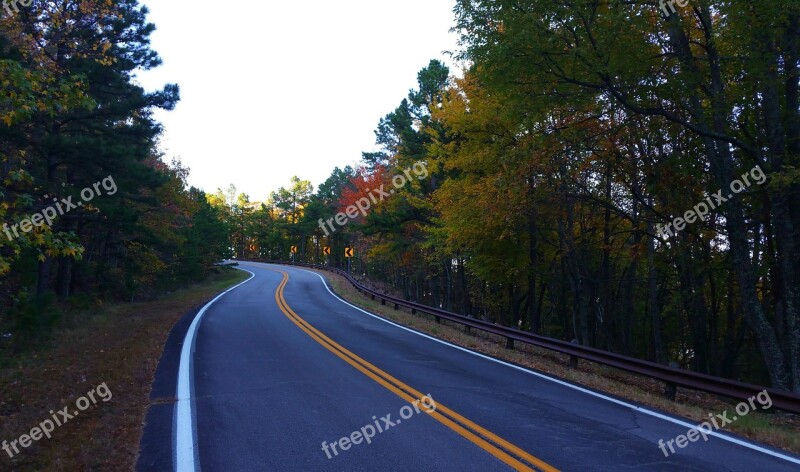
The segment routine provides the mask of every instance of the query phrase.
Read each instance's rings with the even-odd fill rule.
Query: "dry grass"
[[[389,305],[384,306],[357,291],[341,276],[323,271],[317,271],[327,279],[335,292],[352,303],[393,321],[458,345],[504,360],[549,374],[555,377],[621,398],[687,418],[698,423],[707,419],[709,413],[722,413],[727,410],[732,411],[737,403],[705,393],[679,388],[675,403],[663,397],[664,384],[654,380],[601,365],[581,360],[576,370],[568,367],[568,356],[517,342],[514,350],[505,349],[505,338],[481,332],[466,333],[464,327],[447,323],[437,324],[432,316],[421,314],[413,315],[405,309],[395,310]],[[725,428],[730,431],[760,442],[800,454],[800,416],[772,410],[753,412]]]
[[[103,306],[73,318],[72,327],[59,328],[50,343],[13,360],[0,371],[0,440],[12,441],[50,417],[49,410],[57,411],[66,406],[74,410],[75,401],[104,381],[114,395],[107,404],[101,401],[54,431],[51,439],[43,438],[10,460],[6,452],[0,451],[0,470],[29,471],[133,470],[135,463],[153,377],[170,330],[183,315],[225,288],[246,278],[248,274],[224,268],[205,283],[165,296],[154,302]]]

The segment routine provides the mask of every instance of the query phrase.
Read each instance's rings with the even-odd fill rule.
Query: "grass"
[[[76,400],[98,385],[106,383],[113,396],[107,404],[101,401],[54,431],[51,439],[43,438],[10,459],[6,452],[0,451],[0,470],[76,471],[81,470],[134,470],[153,377],[170,330],[185,313],[203,303],[226,288],[247,278],[249,274],[227,268],[214,271],[206,282],[166,295],[155,301],[142,303],[106,305],[73,317],[67,325],[57,329],[49,342],[21,355],[0,367],[0,440],[12,441],[30,432],[32,428],[50,417],[49,410],[57,411],[68,405],[73,411]]]
[[[464,347],[507,361],[543,372],[555,377],[621,398],[687,418],[696,423],[707,420],[709,413],[721,414],[727,410],[730,417],[737,416],[734,411],[737,402],[700,392],[679,388],[676,401],[670,401],[663,396],[664,384],[651,379],[601,365],[581,360],[576,370],[568,367],[568,356],[544,349],[516,342],[514,350],[505,349],[505,338],[473,330],[471,334],[466,333],[464,327],[443,321],[437,324],[432,316],[421,314],[413,315],[405,309],[394,310],[392,305],[384,305],[360,293],[344,277],[324,271],[317,271],[327,279],[336,293],[353,304],[397,323]],[[754,440],[800,454],[800,416],[770,409],[754,411],[726,426],[725,430],[736,433]]]

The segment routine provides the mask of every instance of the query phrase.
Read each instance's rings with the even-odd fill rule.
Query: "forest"
[[[202,191],[187,186],[188,170],[178,160],[166,163],[157,148],[162,126],[153,119],[154,109],[172,110],[179,99],[178,85],[168,85],[154,93],[147,93],[135,82],[134,71],[156,68],[162,61],[148,42],[155,25],[146,21],[147,9],[134,0],[107,1],[96,0],[77,2],[26,2],[24,8],[5,10],[0,21],[0,220],[4,226],[0,238],[0,345],[18,351],[47,335],[58,321],[76,310],[89,308],[105,301],[140,301],[203,278],[208,268],[228,254],[228,231],[221,217]]]
[[[252,202],[233,185],[208,197],[230,226],[231,247],[239,259],[290,260],[346,267],[344,247],[354,247],[351,271],[413,300],[524,330],[661,363],[678,362],[683,368],[800,393],[800,270],[797,266],[800,220],[800,4],[793,2],[695,2],[669,10],[647,2],[555,2],[548,0],[460,0],[454,9],[461,47],[455,72],[436,59],[419,71],[417,87],[379,122],[375,131],[377,150],[364,153],[358,165],[338,168],[318,188],[297,176],[263,202]],[[430,175],[398,187],[391,180],[416,164],[425,166]],[[368,212],[348,211],[366,200],[371,200]],[[388,198],[372,199],[390,189],[395,190]]]
[[[66,307],[85,307],[99,300],[137,301],[190,283],[223,258],[306,262],[345,267],[344,247],[355,248],[350,270],[409,299],[524,330],[661,363],[678,362],[683,368],[800,393],[800,154],[800,3],[792,1],[668,2],[666,9],[651,1],[457,0],[453,28],[460,38],[453,69],[437,59],[419,70],[417,86],[376,125],[376,147],[360,156],[336,156],[330,178],[316,186],[298,176],[258,203],[232,185],[211,195],[188,185],[189,169],[159,152],[160,126],[152,111],[173,109],[180,98],[177,84],[147,94],[135,81],[135,71],[158,67],[160,59],[148,42],[154,28],[136,0],[68,2],[69,8],[37,0],[30,7],[0,18],[0,220],[0,333],[21,345],[47,331]],[[425,177],[408,171],[425,167]]]

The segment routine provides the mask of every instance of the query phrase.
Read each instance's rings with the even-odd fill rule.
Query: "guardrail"
[[[506,338],[506,348],[513,348],[514,342],[521,342],[571,356],[571,365],[575,366],[578,358],[616,368],[665,382],[667,395],[673,399],[675,386],[701,391],[745,402],[752,397],[765,390],[769,393],[774,408],[800,415],[800,395],[789,392],[712,376],[630,357],[543,336],[460,315],[436,308],[405,300],[365,287],[345,271],[331,267],[300,263],[265,261],[257,261],[319,269],[336,273],[344,277],[360,292],[369,296],[374,300],[380,300],[383,305],[390,303],[397,309],[403,307],[411,310],[412,314],[419,312],[433,315],[437,323],[444,319],[451,322]]]

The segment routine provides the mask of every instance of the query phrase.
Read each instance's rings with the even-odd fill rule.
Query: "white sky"
[[[265,200],[270,192],[287,185],[293,175],[310,180],[316,188],[335,168],[358,163],[362,152],[374,149],[374,131],[380,118],[393,111],[416,83],[417,72],[435,58],[453,66],[445,51],[456,51],[456,35],[449,32],[454,23],[453,0],[385,0],[280,2],[251,0],[224,3],[201,0],[143,0],[151,11],[148,19],[158,27],[152,38],[152,45],[165,62],[160,68],[139,74],[139,82],[150,92],[168,83],[179,83],[182,98],[174,112],[160,112],[155,116],[167,128],[162,144],[166,162],[177,156],[191,169],[189,183],[212,193],[233,183],[254,200]]]

